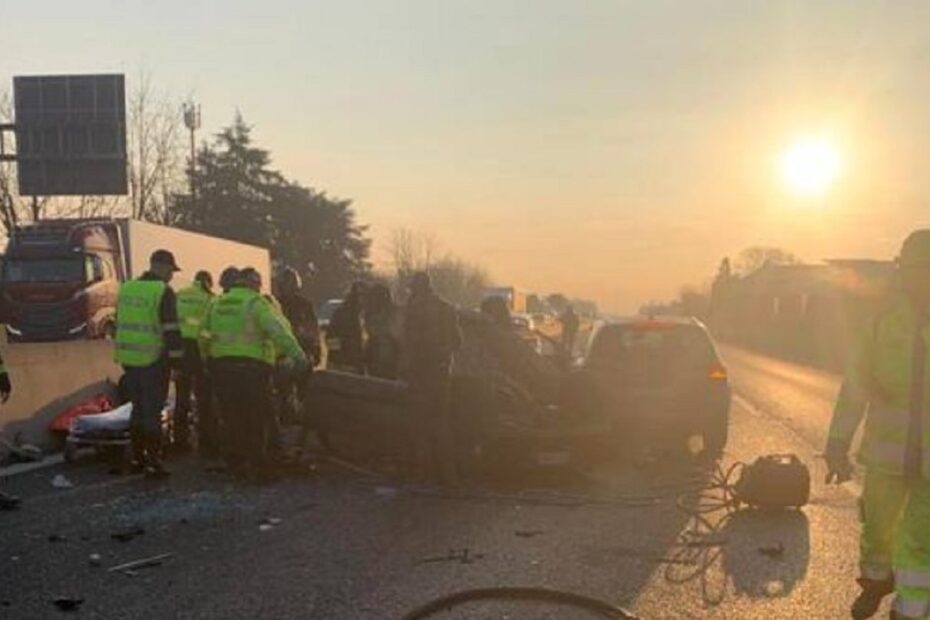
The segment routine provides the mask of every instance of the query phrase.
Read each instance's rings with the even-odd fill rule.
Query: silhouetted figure
[[[312,423],[312,404],[308,399],[309,386],[312,379],[312,367],[320,362],[321,354],[321,339],[319,325],[313,301],[304,295],[301,276],[294,268],[285,268],[278,280],[278,294],[282,313],[290,324],[294,334],[304,352],[311,361],[311,371],[305,375],[279,374],[276,387],[278,399],[279,411],[285,419],[296,414],[302,427],[301,445],[305,439]]]
[[[560,318],[560,322],[562,326],[562,344],[565,354],[570,357],[573,354],[575,342],[580,326],[580,320],[573,307],[574,306],[568,305]]]
[[[328,329],[328,337],[338,343],[338,349],[330,351],[329,361],[337,367],[356,372],[362,372],[364,367],[363,352],[364,332],[362,318],[363,305],[362,300],[364,285],[360,282],[355,282],[351,287],[343,302],[333,313]]]
[[[463,343],[456,310],[434,292],[428,274],[422,271],[414,275],[404,318],[405,375],[409,387],[411,422],[411,434],[415,439],[413,459],[416,466],[416,475],[435,479],[442,483],[453,484],[457,482],[454,447],[451,435],[450,406],[450,375],[454,355]]]
[[[482,313],[490,317],[494,323],[501,327],[510,328],[512,325],[510,311],[505,299],[498,296],[491,296],[485,298],[482,302],[480,308]]]
[[[397,377],[399,358],[398,312],[389,288],[385,285],[378,283],[369,287],[365,297],[364,322],[367,335],[364,358],[368,374],[379,378],[392,379]]]

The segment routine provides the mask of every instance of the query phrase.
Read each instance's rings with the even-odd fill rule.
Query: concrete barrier
[[[0,431],[6,439],[13,439],[18,434],[23,441],[35,444],[47,449],[53,447],[53,438],[47,429],[53,418],[67,408],[97,393],[111,389],[122,373],[113,360],[113,344],[107,341],[74,341],[72,342],[0,344],[0,350],[13,383],[13,396],[7,404],[0,406]]]

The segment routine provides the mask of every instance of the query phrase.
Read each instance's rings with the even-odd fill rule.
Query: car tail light
[[[728,379],[728,374],[726,369],[721,365],[717,364],[712,366],[708,373],[707,378],[714,381],[723,381]]]

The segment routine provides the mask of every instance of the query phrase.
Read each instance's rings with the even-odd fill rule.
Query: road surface
[[[749,460],[764,452],[795,452],[812,467],[815,481],[812,502],[801,512],[767,515],[744,512],[730,517],[708,540],[715,545],[691,548],[680,544],[682,534],[694,524],[674,504],[680,490],[693,500],[695,472],[680,464],[637,470],[628,464],[585,473],[558,472],[523,480],[522,489],[537,488],[532,495],[474,489],[454,495],[398,485],[323,463],[316,472],[267,486],[241,486],[191,460],[173,463],[177,473],[168,484],[111,477],[96,464],[44,469],[1,480],[1,485],[26,497],[21,511],[0,514],[0,618],[59,618],[53,599],[62,595],[83,599],[77,618],[308,618],[337,619],[396,618],[435,597],[466,588],[508,585],[556,588],[598,597],[634,612],[639,618],[843,619],[856,590],[856,503],[851,489],[822,486],[823,466],[817,459],[836,386],[836,377],[728,348],[723,350],[736,388],[726,462]],[[531,604],[482,603],[437,616],[444,618],[593,618],[571,609]],[[139,570],[132,576],[106,570],[116,564],[165,553],[175,554],[159,566]],[[62,472],[76,485],[73,489],[54,489],[49,480]],[[111,536],[136,527],[145,532],[123,543]],[[89,555],[100,554],[102,566],[90,565]]]

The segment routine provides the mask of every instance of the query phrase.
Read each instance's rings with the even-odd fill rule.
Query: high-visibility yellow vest
[[[160,309],[162,298],[167,287],[165,282],[158,280],[137,280],[127,281],[121,285],[118,296],[116,330],[116,361],[126,367],[142,367],[152,365],[160,359],[164,348],[163,331],[160,316]]]
[[[255,314],[261,304],[268,303],[256,292],[243,287],[235,287],[214,301],[209,312],[210,357],[215,358],[238,357],[253,359],[267,363],[274,363],[268,359],[269,344],[257,325]]]
[[[203,324],[210,306],[213,296],[196,283],[177,292],[177,308],[181,334],[182,338],[196,340],[200,337]]]
[[[863,336],[840,393],[829,432],[829,438],[843,446],[849,446],[861,421],[865,417],[864,429],[859,459],[865,466],[888,474],[899,475],[904,473],[908,431],[911,421],[911,382],[913,371],[913,350],[916,336],[923,338],[928,356],[922,379],[924,383],[922,410],[922,476],[930,480],[930,325],[925,325],[918,335],[918,317],[908,301],[901,296],[890,308],[880,315]]]

